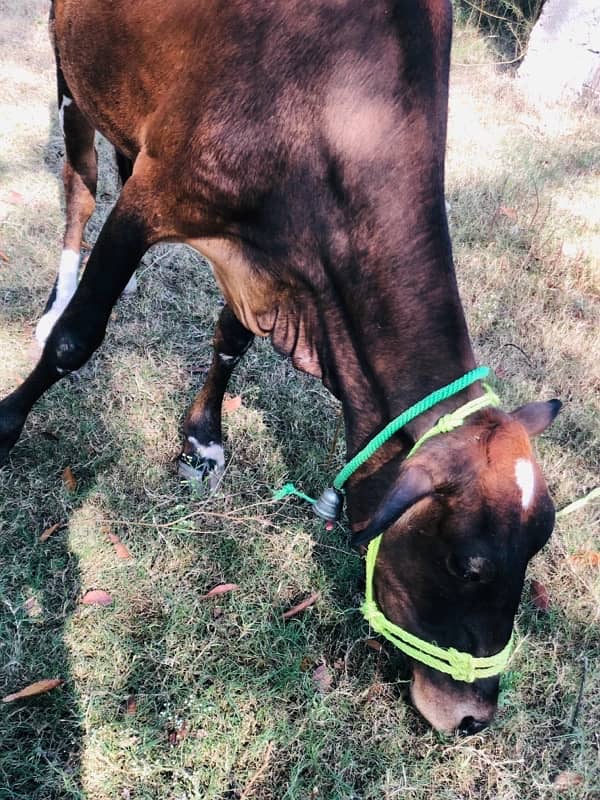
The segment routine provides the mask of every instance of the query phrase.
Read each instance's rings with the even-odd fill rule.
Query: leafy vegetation
[[[502,64],[517,67],[525,54],[530,33],[541,12],[545,0],[457,0],[455,5],[457,21],[460,25],[472,27],[493,46]]]

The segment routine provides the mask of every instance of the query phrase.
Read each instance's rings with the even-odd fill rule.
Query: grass
[[[139,296],[118,304],[104,347],[80,373],[56,386],[35,409],[9,467],[0,471],[0,693],[4,695],[38,679],[61,676],[66,683],[49,694],[0,707],[0,800],[166,800],[434,798],[438,800],[570,798],[598,798],[599,571],[568,559],[574,552],[599,549],[597,506],[563,518],[550,544],[530,567],[530,576],[546,585],[552,602],[548,615],[538,612],[525,595],[518,621],[520,644],[503,692],[501,711],[493,728],[470,739],[444,739],[429,730],[405,701],[406,675],[396,652],[371,650],[359,611],[363,566],[349,547],[342,524],[328,534],[296,500],[271,504],[270,491],[290,477],[314,494],[342,460],[333,442],[339,409],[318,383],[298,375],[263,342],[252,348],[233,379],[231,391],[243,397],[243,407],[226,418],[227,471],[219,493],[211,497],[180,483],[172,472],[183,411],[201,384],[220,296],[205,265],[183,247],[152,250],[142,263]],[[597,119],[576,110],[542,118],[520,101],[508,77],[493,71],[493,53],[473,29],[461,28],[456,35],[448,153],[448,191],[458,276],[478,357],[495,369],[506,406],[557,395],[567,402],[557,422],[538,442],[539,454],[559,508],[598,484],[599,299],[600,153]],[[31,368],[31,327],[39,315],[55,272],[63,224],[58,175],[62,147],[54,104],[53,67],[45,32],[46,2],[3,3],[0,122],[0,249],[9,260],[0,262],[0,388],[4,394]],[[92,242],[114,195],[113,170],[104,148],[99,208],[86,235]],[[317,589],[323,597],[310,611],[284,624],[280,612]],[[109,609],[80,605],[81,596],[92,587],[108,590],[115,601]],[[236,582],[240,589],[210,602],[200,597],[219,581]],[[129,562],[118,559],[106,531],[118,535],[134,557]],[[331,690],[322,694],[312,675],[324,663],[332,678]],[[562,791],[551,781],[565,770],[579,776],[580,784]],[[77,490],[70,494],[60,477],[66,465],[76,474]],[[43,544],[38,539],[43,530],[57,521],[65,525]]]

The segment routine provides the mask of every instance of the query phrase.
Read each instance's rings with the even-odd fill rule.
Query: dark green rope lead
[[[358,469],[399,430],[415,418],[444,400],[455,395],[475,382],[487,377],[490,371],[488,367],[478,367],[450,384],[435,391],[413,405],[393,420],[360,451],[354,456],[336,476],[333,483],[334,488],[341,492],[343,486],[351,476]]]
[[[478,367],[448,385],[433,392],[409,408],[389,423],[361,450],[344,466],[336,476],[333,483],[333,489],[326,489],[324,493],[341,492],[344,485],[354,472],[361,466],[398,431],[415,418],[444,400],[455,395],[472,384],[487,377],[490,371],[488,367]],[[316,513],[326,519],[334,520],[338,515],[335,510],[329,511],[335,504],[326,503],[327,512],[320,514],[319,501],[310,497],[295,487],[294,483],[288,483],[273,493],[273,499],[277,501],[291,495],[297,496],[316,507]],[[341,510],[342,498],[340,494],[337,510]]]

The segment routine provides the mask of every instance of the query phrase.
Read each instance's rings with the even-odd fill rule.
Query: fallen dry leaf
[[[596,551],[581,551],[570,556],[569,559],[572,563],[583,566],[600,567],[600,553]]]
[[[563,790],[573,788],[583,783],[583,776],[577,773],[569,771],[563,771],[557,775],[552,781],[552,784],[555,789]]]
[[[91,605],[98,605],[106,607],[111,605],[113,603],[113,599],[109,593],[103,590],[89,590],[84,596],[81,601],[82,604]]]
[[[126,706],[126,713],[130,715],[134,715],[137,710],[137,703],[135,695],[131,694],[127,697]]]
[[[63,523],[55,523],[44,530],[42,534],[40,535],[39,540],[40,542],[44,542],[48,540],[53,534],[63,526]]]
[[[310,595],[304,600],[287,611],[283,613],[283,618],[288,619],[300,613],[314,604],[321,596],[320,592],[315,592]]]
[[[113,544],[116,555],[121,559],[126,560],[132,559],[131,554],[125,545],[121,541],[119,537],[115,534],[111,532],[107,531],[106,534],[109,541]]]
[[[45,679],[33,683],[14,693],[6,696],[2,698],[2,702],[7,703],[23,698],[42,694],[50,691],[64,683],[63,679]]]
[[[66,488],[69,492],[75,492],[77,487],[77,482],[72,470],[69,466],[63,470],[62,475],[62,479],[64,484]]]
[[[514,208],[505,206],[500,206],[499,211],[502,215],[511,220],[516,221],[518,217],[516,210]]]
[[[366,698],[368,701],[372,701],[384,695],[386,690],[384,685],[380,681],[375,681],[369,688],[366,693]]]
[[[25,198],[21,193],[14,190],[10,190],[8,197],[8,202],[17,205],[21,205],[25,204]]]
[[[222,405],[222,412],[225,414],[229,414],[234,412],[240,408],[242,404],[242,399],[240,395],[233,396],[225,394]]]
[[[3,262],[8,263],[9,263],[10,260],[8,256],[2,251],[0,251],[0,258]]]
[[[370,638],[372,639],[367,639],[365,643],[366,643],[367,647],[368,647],[376,652],[381,652],[383,648],[382,644],[378,641],[378,640]]]
[[[23,607],[27,614],[31,618],[35,618],[39,616],[44,612],[39,602],[36,597],[30,597],[23,603]]]
[[[175,727],[168,728],[167,733],[169,744],[174,747],[187,737],[189,730],[187,721],[185,719]]]
[[[323,694],[327,693],[331,690],[333,682],[333,677],[331,672],[325,663],[322,663],[313,670],[312,677],[318,691]]]
[[[115,553],[118,557],[123,560],[131,560],[132,556],[125,545],[121,541],[114,544]]]
[[[547,612],[551,605],[550,596],[545,586],[540,582],[534,579],[530,580],[530,597],[533,604],[537,609],[543,612]]]
[[[222,583],[212,588],[209,592],[205,594],[200,597],[201,600],[209,599],[213,597],[217,596],[239,589],[239,585],[232,583]]]

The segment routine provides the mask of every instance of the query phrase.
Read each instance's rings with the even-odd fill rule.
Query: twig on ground
[[[527,362],[528,366],[532,367],[533,363],[528,355],[521,347],[514,343],[510,342],[506,342],[501,345],[501,348],[512,347],[519,351],[523,356]]]
[[[240,800],[246,800],[246,798],[250,797],[250,793],[255,785],[260,779],[266,770],[274,747],[274,742],[270,741],[267,746],[262,765],[255,773],[245,787],[240,796]]]
[[[571,731],[575,726],[580,709],[583,695],[585,682],[587,674],[587,670],[588,664],[586,655],[582,659],[582,671],[579,689],[576,701],[571,718],[570,725]]]
[[[567,726],[567,735],[572,734],[575,728],[581,705],[587,673],[588,662],[586,656],[582,657],[582,670],[578,693],[570,720]],[[568,760],[573,743],[572,738],[569,736],[566,740],[556,760],[556,775],[562,769]]]

